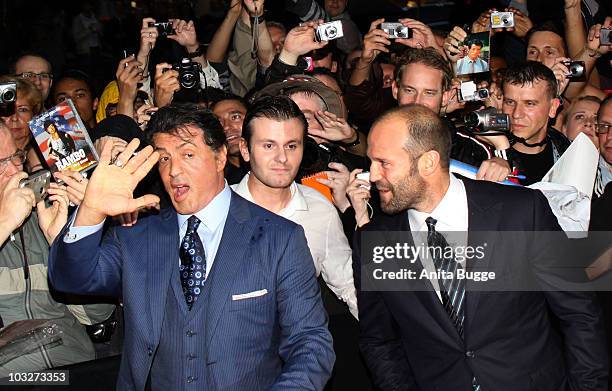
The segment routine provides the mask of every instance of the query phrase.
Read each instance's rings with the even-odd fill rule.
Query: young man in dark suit
[[[543,195],[537,191],[482,181],[474,181],[449,174],[450,135],[436,113],[423,106],[409,105],[386,113],[375,122],[368,138],[368,155],[372,161],[370,179],[379,191],[383,212],[364,227],[357,240],[354,255],[361,333],[360,345],[376,385],[383,390],[607,390],[608,365],[600,309],[590,292],[570,292],[556,289],[555,280],[547,274],[549,243],[533,231],[556,231],[560,229]],[[368,250],[368,240],[376,235],[386,241],[393,235],[391,231],[406,231],[415,245],[425,242],[428,248],[411,266],[413,271],[453,272],[457,276],[459,270],[495,271],[501,280],[519,276],[534,282],[529,292],[511,288],[504,292],[479,290],[473,281],[416,275],[412,281],[375,281],[377,265],[387,265]],[[443,261],[431,248],[448,246],[446,241],[451,231],[467,233],[466,245],[475,245],[476,231],[502,232],[509,231],[524,232],[524,246],[509,240],[499,240],[485,246],[483,259],[472,262],[451,257]]]

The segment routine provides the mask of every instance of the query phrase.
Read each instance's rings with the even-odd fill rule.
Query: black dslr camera
[[[181,88],[189,90],[194,89],[198,89],[200,85],[200,64],[192,61],[188,58],[183,58],[180,63],[173,65],[172,69],[176,70],[179,74],[178,78]]]
[[[499,113],[493,106],[488,108],[468,113],[464,116],[464,122],[467,129],[474,133],[491,135],[498,134],[508,134],[510,130],[510,119],[508,114]]]
[[[176,32],[172,26],[172,22],[149,22],[147,27],[156,27],[159,35],[161,37],[166,37],[169,35],[174,35],[177,33]]]

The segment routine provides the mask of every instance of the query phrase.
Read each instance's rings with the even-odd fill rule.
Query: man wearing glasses
[[[608,96],[601,104],[598,113],[598,118],[596,128],[596,132],[599,139],[600,151],[600,157],[597,177],[595,185],[594,194],[598,196],[602,196],[605,188],[612,180],[612,133],[610,130],[612,126],[612,96]]]
[[[101,322],[108,318],[114,309],[113,304],[92,304],[67,306],[66,298],[57,294],[51,295],[47,279],[47,270],[49,245],[67,221],[68,203],[67,190],[53,183],[48,191],[51,207],[46,207],[45,201],[35,202],[34,192],[28,188],[20,188],[18,183],[28,175],[22,171],[25,160],[25,153],[17,148],[9,130],[5,124],[0,121],[0,287],[0,315],[5,327],[19,320],[32,319],[51,319],[63,331],[62,342],[59,346],[45,346],[0,365],[0,378],[7,377],[11,372],[22,371],[37,371],[88,360],[95,359],[95,351],[83,325]],[[77,298],[71,299],[70,304],[82,304]]]
[[[19,57],[12,65],[10,72],[20,78],[26,79],[34,84],[41,93],[43,97],[43,103],[47,100],[53,81],[53,77],[51,65],[49,61],[40,55],[36,54],[26,54]]]

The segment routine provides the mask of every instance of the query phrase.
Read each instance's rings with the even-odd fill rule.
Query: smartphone
[[[34,192],[36,203],[37,203],[44,199],[47,195],[51,180],[51,173],[47,170],[41,170],[20,181],[19,188],[30,188]]]

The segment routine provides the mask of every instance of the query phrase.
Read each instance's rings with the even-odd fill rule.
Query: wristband
[[[187,57],[190,59],[195,59],[193,58],[199,57],[203,55],[202,48],[201,44],[195,52],[187,53]]]
[[[348,148],[354,147],[360,144],[360,138],[359,133],[360,132],[356,131],[356,138],[354,141],[350,142],[341,142],[340,144]]]

